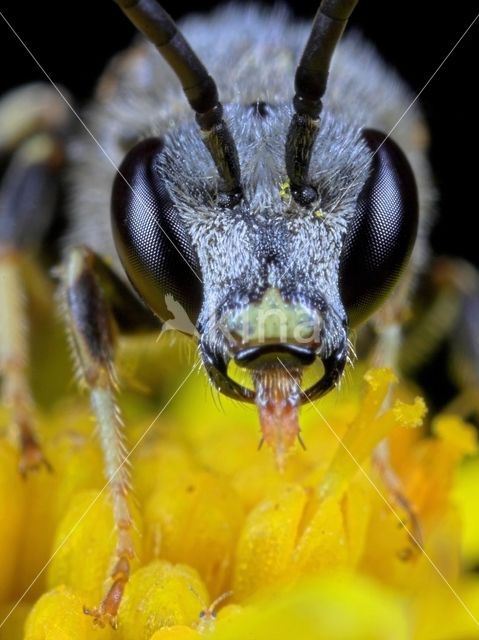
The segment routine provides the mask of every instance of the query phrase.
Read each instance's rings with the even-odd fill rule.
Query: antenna
[[[295,75],[295,93],[293,104],[295,112],[288,131],[286,145],[286,168],[290,182],[292,195],[299,204],[306,205],[313,201],[317,195],[313,187],[307,183],[312,150],[319,128],[319,118],[322,108],[322,98],[325,93],[332,55],[350,16],[359,0],[323,0],[316,14],[309,37]]]
[[[223,118],[223,107],[219,99],[217,87],[215,82],[183,36],[170,16],[155,0],[114,0],[140,32],[155,45],[159,52],[175,73],[182,86],[185,95],[191,107],[196,112],[196,120],[201,130],[202,138],[211,155],[223,182],[223,189],[230,198],[229,205],[232,206],[238,202],[242,195],[240,183],[240,168],[236,146],[229,130]]]

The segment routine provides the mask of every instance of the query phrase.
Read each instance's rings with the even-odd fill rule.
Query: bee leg
[[[479,273],[473,265],[458,258],[438,257],[433,262],[424,279],[422,297],[427,300],[427,305],[419,309],[414,322],[405,335],[399,363],[401,371],[410,376],[414,375],[434,354],[444,343],[449,347],[448,370],[451,380],[458,389],[458,393],[444,409],[448,413],[458,414],[466,418],[473,416],[479,417],[479,336],[477,328],[479,324]]]
[[[413,321],[406,324],[404,332],[397,326],[398,337],[395,358],[387,362],[389,366],[393,365],[402,375],[413,376],[434,354],[439,347],[448,339],[450,344],[450,369],[460,392],[444,410],[449,413],[459,414],[466,418],[472,415],[479,416],[479,335],[477,329],[479,325],[479,272],[470,264],[457,258],[439,257],[433,260],[427,272],[420,277],[418,300],[422,301],[416,305]],[[405,496],[400,479],[391,467],[388,444],[385,440],[375,451],[374,459],[381,476],[396,504],[406,511],[411,525],[412,540],[422,545],[420,523],[413,507]],[[380,352],[382,347],[380,339],[376,352]],[[387,323],[384,330],[388,331]]]
[[[379,367],[388,367],[397,373],[399,357],[402,350],[403,324],[409,314],[409,307],[408,302],[411,280],[411,273],[406,273],[393,295],[375,315],[374,322],[377,339],[371,358],[373,365]],[[402,480],[393,467],[391,461],[389,442],[386,438],[374,449],[372,461],[395,506],[405,512],[408,524],[408,532],[412,547],[422,549],[423,539],[421,524],[414,506],[406,496]],[[390,407],[392,402],[392,387],[385,400],[382,408],[383,412]]]
[[[2,403],[10,410],[11,420],[11,437],[19,444],[20,452],[19,469],[22,475],[43,465],[50,470],[50,465],[44,456],[40,445],[34,415],[34,404],[30,390],[28,366],[28,346],[26,302],[21,265],[21,256],[13,250],[2,248],[0,254],[0,370],[2,377],[1,395]]]
[[[463,261],[455,260],[455,270],[460,276],[460,302],[457,320],[449,334],[451,373],[452,378],[459,390],[457,396],[445,407],[444,411],[461,415],[464,419],[479,418],[479,273],[472,265]]]
[[[55,126],[61,129],[58,119],[62,121],[65,106],[58,105],[59,97],[52,96],[53,90],[43,85],[32,85],[17,90],[5,96],[0,102],[0,154],[9,159],[0,183],[0,350],[1,402],[10,409],[12,438],[19,443],[20,451],[19,469],[23,474],[42,465],[49,467],[41,449],[34,417],[35,407],[30,389],[29,370],[28,320],[23,272],[26,259],[34,255],[39,248],[52,219],[58,193],[58,174],[63,164],[63,145],[58,132],[47,131]]]
[[[126,287],[93,252],[83,246],[71,250],[61,271],[62,283],[61,292],[68,330],[79,380],[88,390],[92,407],[96,420],[104,458],[105,471],[110,487],[114,520],[118,535],[108,589],[98,607],[84,610],[86,614],[93,616],[96,623],[102,626],[108,621],[115,628],[118,610],[126,583],[129,577],[131,561],[135,554],[131,533],[133,524],[128,498],[130,490],[129,470],[121,416],[116,401],[116,379],[114,365],[115,334],[117,328],[129,330],[142,326],[146,329],[151,315],[146,313]],[[121,313],[121,300],[126,313]],[[120,320],[116,324],[115,317]]]
[[[374,466],[381,478],[395,507],[406,513],[407,531],[411,546],[414,549],[422,550],[423,546],[423,536],[421,524],[419,517],[415,508],[405,493],[403,484],[401,479],[392,466],[391,461],[389,443],[387,438],[378,444],[374,450],[372,459]]]
[[[0,156],[7,156],[15,151],[21,143],[39,133],[46,133],[56,137],[64,136],[70,124],[71,116],[71,111],[67,103],[69,95],[62,87],[62,96],[51,85],[39,82],[22,86],[11,91],[2,96],[0,100]]]
[[[407,531],[412,548],[421,550],[423,546],[423,536],[421,524],[416,508],[406,495],[401,477],[397,473],[392,464],[390,450],[389,441],[385,439],[378,444],[374,450],[372,458],[373,464],[389,494],[394,506],[406,514],[407,527]]]

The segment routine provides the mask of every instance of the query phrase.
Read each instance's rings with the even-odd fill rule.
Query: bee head
[[[292,104],[220,105],[214,83],[189,48],[190,73],[197,78],[196,90],[184,90],[197,115],[196,121],[169,132],[164,138],[145,139],[130,151],[120,168],[113,190],[112,216],[115,241],[128,277],[141,297],[163,321],[171,316],[171,300],[185,312],[198,337],[203,360],[213,383],[221,392],[241,400],[256,401],[274,372],[284,370],[298,386],[304,370],[322,362],[322,370],[309,386],[297,393],[296,403],[322,395],[338,383],[348,356],[348,329],[364,321],[381,303],[395,284],[412,248],[417,226],[417,198],[413,174],[403,153],[387,135],[346,122],[327,108],[320,115],[330,58],[355,2],[325,2],[321,6],[296,74],[296,94]],[[178,32],[161,48],[172,47],[167,58],[183,83],[184,64],[177,64],[188,43],[178,48]],[[252,389],[236,381],[231,372],[231,364],[251,372],[255,384]],[[171,36],[171,19],[153,2],[157,25]],[[125,10],[141,29],[145,16],[131,6]],[[276,389],[281,397],[294,392],[282,389],[267,384],[268,390]]]

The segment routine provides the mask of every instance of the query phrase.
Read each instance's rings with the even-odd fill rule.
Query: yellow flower
[[[0,621],[5,618],[24,591],[36,580],[0,629],[0,638],[35,640],[190,640],[206,636],[212,640],[261,639],[421,640],[479,638],[479,578],[467,569],[479,559],[479,520],[476,507],[479,490],[479,466],[474,429],[454,416],[439,416],[424,426],[425,404],[401,386],[385,406],[394,378],[389,371],[375,370],[302,412],[302,432],[307,448],[292,451],[284,474],[278,473],[271,450],[257,450],[258,426],[255,412],[223,400],[224,412],[218,411],[204,382],[198,378],[137,448],[132,457],[137,558],[119,611],[119,629],[98,629],[81,609],[99,601],[115,541],[107,491],[101,472],[101,454],[92,434],[88,412],[75,403],[43,418],[46,452],[55,472],[41,471],[23,480],[18,476],[15,451],[4,442],[0,444],[0,498],[4,515],[0,536]],[[392,465],[404,489],[396,496],[371,457],[377,444],[388,437]],[[131,406],[127,411],[137,416],[128,434],[133,445],[151,421]],[[418,540],[410,512],[416,516],[423,542]],[[226,598],[212,607],[213,600],[230,591]]]

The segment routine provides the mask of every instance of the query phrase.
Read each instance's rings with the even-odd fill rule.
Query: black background
[[[386,0],[360,0],[350,22],[375,43],[385,59],[400,72],[416,93],[430,81],[419,98],[431,128],[431,161],[440,198],[439,214],[431,239],[435,253],[464,257],[479,266],[478,234],[476,228],[479,215],[477,200],[479,177],[477,122],[479,109],[476,95],[478,80],[478,53],[479,19],[474,25],[440,69],[438,68],[475,18],[479,9],[478,0],[461,0],[455,3],[443,3],[427,0],[409,3]],[[3,4],[3,14],[51,78],[69,89],[81,104],[85,102],[95,86],[95,82],[111,55],[129,44],[135,30],[111,0],[96,0],[84,3],[69,2],[55,3],[36,2]],[[29,81],[45,79],[44,74],[7,25],[0,19],[0,40],[2,67],[0,78],[0,93],[9,88]],[[450,394],[449,383],[441,382],[436,362],[445,361],[444,351],[428,367],[421,379],[431,397],[444,399]],[[221,3],[203,0],[194,2],[170,1],[162,3],[175,19],[192,11],[205,11]],[[317,7],[317,2],[292,3],[287,3],[295,15],[311,19]]]
[[[479,182],[477,121],[479,106],[473,95],[477,90],[479,19],[425,89],[420,99],[429,121],[432,135],[431,158],[440,198],[440,214],[431,240],[436,252],[463,256],[479,265],[478,235],[472,228],[479,217],[477,194]],[[129,43],[135,30],[111,0],[96,0],[88,3],[65,2],[59,3],[7,3],[1,11],[51,78],[69,88],[80,102],[87,100],[94,87],[96,79],[111,55]],[[379,0],[360,0],[351,22],[375,43],[384,56],[402,75],[417,93],[421,90],[478,13],[478,2],[474,0],[446,3],[427,1],[408,3]],[[13,86],[44,77],[37,65],[4,22],[0,20],[0,39],[3,64],[0,80],[0,93]],[[176,19],[191,11],[205,11],[221,3],[210,1],[185,2],[169,0],[162,4]],[[288,2],[294,14],[311,19],[317,6],[315,2]]]

